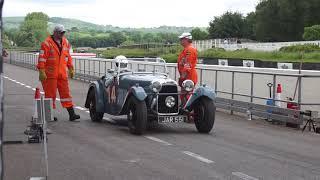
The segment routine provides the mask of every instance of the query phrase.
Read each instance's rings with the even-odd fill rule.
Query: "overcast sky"
[[[3,13],[5,17],[12,16],[24,16],[30,12],[43,12],[47,14],[51,17],[58,17],[73,18],[104,25],[111,25],[123,27],[157,27],[162,25],[179,26],[197,26],[204,27],[208,26],[209,21],[213,19],[214,16],[218,16],[222,14],[226,11],[237,11],[245,14],[254,11],[255,7],[259,0],[5,0],[4,9]]]

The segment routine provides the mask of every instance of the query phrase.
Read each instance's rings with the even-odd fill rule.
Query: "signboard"
[[[278,69],[293,69],[293,64],[291,63],[278,63]]]
[[[254,67],[254,61],[248,60],[243,60],[243,67]]]
[[[224,59],[218,59],[218,62],[220,66],[228,66],[228,60]]]

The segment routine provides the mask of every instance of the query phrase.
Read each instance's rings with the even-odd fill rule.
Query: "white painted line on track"
[[[14,82],[15,83],[25,87],[29,89],[32,89],[33,91],[37,91],[35,90],[37,89],[30,86],[15,80],[10,78],[6,76],[3,77],[9,80]],[[85,108],[79,107],[81,106],[76,106],[75,108],[79,110],[83,111],[87,113],[89,113],[89,111]],[[116,123],[114,120],[106,119],[104,119],[112,123]],[[60,98],[56,98],[56,101],[61,101],[61,100]],[[39,92],[42,94],[44,94],[44,92],[42,91]]]
[[[151,136],[143,136],[146,138],[153,141],[158,142],[164,145],[168,146],[172,145],[172,144],[158,138]]]
[[[182,153],[197,159],[203,162],[208,164],[215,163],[214,161],[210,160],[199,155],[189,151],[182,151]]]
[[[241,179],[246,180],[260,180],[258,178],[252,177],[248,175],[241,172],[232,172],[232,175],[236,176]]]
[[[78,106],[75,107],[75,108],[82,111],[86,111],[88,109]]]

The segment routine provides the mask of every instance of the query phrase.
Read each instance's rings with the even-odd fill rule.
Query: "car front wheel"
[[[145,101],[140,101],[133,96],[129,99],[129,107],[127,117],[128,121],[128,125],[129,129],[132,134],[140,135],[144,133],[146,129],[147,125],[147,109]]]
[[[104,113],[102,112],[97,112],[96,109],[96,104],[95,93],[92,89],[92,92],[91,90],[88,99],[89,97],[89,107],[90,117],[93,122],[101,122],[103,118]]]
[[[195,104],[193,109],[194,113],[193,118],[194,116],[194,122],[197,129],[199,133],[209,133],[212,129],[214,124],[215,118],[215,111],[216,109],[213,100],[211,100],[207,98],[202,98]]]

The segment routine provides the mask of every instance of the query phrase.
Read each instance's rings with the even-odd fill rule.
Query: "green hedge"
[[[313,52],[320,52],[320,47],[318,45],[312,44],[306,44],[304,45],[297,45],[284,47],[280,48],[280,51],[283,52],[306,52],[304,53]]]
[[[320,62],[320,48],[316,46],[312,45],[306,45],[302,46],[298,45],[299,46],[293,46],[281,48],[281,50],[271,52],[253,51],[246,49],[239,50],[233,51],[226,51],[223,49],[211,49],[204,51],[198,53],[199,58],[212,59],[222,58],[241,59],[252,59],[266,61],[292,62],[299,62],[301,58],[301,52],[305,52],[303,58],[304,62]],[[102,55],[106,58],[113,58],[119,55],[123,55],[127,57],[160,57],[164,58],[168,62],[177,62],[178,55],[182,48],[169,49],[165,50],[161,49],[151,49],[147,50],[143,49],[122,49],[116,48],[104,51],[103,51]]]

